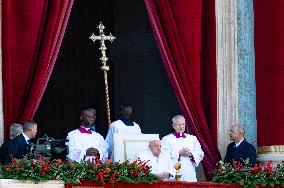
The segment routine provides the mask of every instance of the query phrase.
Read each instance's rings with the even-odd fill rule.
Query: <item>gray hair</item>
[[[162,141],[160,140],[156,139],[158,140],[151,140],[149,143],[149,145],[151,145],[158,141]]]
[[[24,125],[24,132],[26,132],[30,130],[36,125],[38,124],[33,120],[29,120],[25,122]]]
[[[242,124],[239,123],[232,125],[236,127],[238,132],[244,134],[245,132],[245,126]]]
[[[175,124],[177,120],[177,119],[182,118],[183,118],[185,117],[181,115],[177,115],[172,118],[172,123]]]
[[[13,123],[10,127],[10,137],[13,138],[17,136],[23,132],[23,125],[14,123],[14,125]]]

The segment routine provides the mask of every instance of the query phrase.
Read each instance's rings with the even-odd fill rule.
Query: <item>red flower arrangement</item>
[[[247,167],[246,165],[242,165],[242,164],[243,163],[234,161],[232,165],[228,163],[223,163],[225,162],[221,161],[218,164],[218,168],[215,170],[213,180],[214,182],[225,183],[238,183],[242,185],[244,185],[244,187],[257,187],[260,185],[264,186],[268,185],[273,186],[273,187],[277,185],[284,186],[284,160],[281,165],[276,165],[278,166],[273,168],[272,161],[269,161],[267,165],[265,167],[261,162],[252,167]],[[248,164],[248,161],[246,161],[245,164]]]
[[[36,182],[38,182],[45,179],[48,180],[52,179],[52,166],[50,161],[42,160],[44,159],[36,160],[31,160],[25,159],[19,160],[13,159],[11,163],[6,165],[2,165],[0,169],[0,178],[5,179],[11,179],[28,180],[32,180]]]
[[[23,159],[13,159],[12,163],[0,166],[0,178],[5,179],[29,180],[31,181],[38,182],[50,180],[62,180],[68,183],[78,183],[82,180],[90,180],[102,183],[108,182],[113,183],[117,182],[136,183],[153,183],[159,179],[156,175],[152,174],[150,167],[146,165],[146,163],[139,160],[135,161],[131,163],[129,161],[122,163],[113,163],[109,160],[106,160],[103,164],[100,160],[77,163],[64,162],[60,160],[49,161],[42,158],[38,160],[29,160],[25,158]]]

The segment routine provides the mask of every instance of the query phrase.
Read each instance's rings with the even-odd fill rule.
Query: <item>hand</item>
[[[167,172],[163,172],[159,174],[156,175],[160,178],[163,179],[168,179],[170,174]]]
[[[190,149],[186,148],[183,148],[183,149],[179,151],[179,155],[181,156],[188,157],[192,157],[192,152],[191,154]]]
[[[89,156],[95,156],[99,154],[98,150],[95,148],[88,148],[86,151],[86,155]]]

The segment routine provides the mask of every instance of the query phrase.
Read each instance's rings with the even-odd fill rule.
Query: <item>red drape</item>
[[[261,1],[254,1],[254,18],[255,46],[256,68],[256,100],[258,140],[258,145],[261,146],[280,145],[284,145],[283,133],[284,131],[284,89],[283,85],[284,79],[284,0],[263,0]]]
[[[196,136],[201,143],[205,156],[203,163],[204,169],[207,179],[210,179],[215,166],[216,162],[221,159],[216,142],[216,108],[216,97],[217,93],[216,84],[216,58],[215,54],[216,50],[215,23],[215,1],[211,0],[145,0],[145,2],[156,41],[164,64],[178,100],[187,121],[189,131]],[[211,115],[206,116],[205,112],[210,112]],[[210,131],[210,128],[215,131]]]
[[[159,188],[224,188],[240,188],[244,187],[237,184],[225,184],[217,183],[205,182],[193,183],[181,182],[177,182],[167,181],[158,183],[150,184],[135,184],[119,183],[115,183],[114,185],[109,183],[103,184],[99,184],[95,182],[89,181],[82,181],[81,184],[66,184],[65,187],[68,188],[77,187],[75,188],[82,187],[92,187],[111,188]]]
[[[31,0],[2,0],[2,54],[3,58],[2,62],[3,80],[3,93],[4,125],[5,137],[9,136],[9,126],[14,122],[23,122],[32,118],[38,106],[48,81],[54,65],[66,27],[73,1],[74,0],[41,0],[37,1]]]

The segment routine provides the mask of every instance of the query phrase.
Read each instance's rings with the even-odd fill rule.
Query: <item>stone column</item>
[[[224,157],[228,143],[229,143],[228,130],[229,125],[237,121],[238,113],[237,106],[238,102],[237,79],[237,47],[236,43],[237,39],[237,1],[235,0],[228,1],[220,0],[215,0],[216,6],[216,43],[217,81],[217,93],[218,97],[217,102],[218,112],[217,110],[218,118],[218,133],[218,147],[222,157]]]
[[[216,0],[216,34],[217,68],[218,116],[218,147],[222,157],[225,155],[227,145],[231,142],[228,135],[228,130],[231,125],[235,123],[244,123],[248,129],[246,134],[249,142],[251,142],[256,146],[256,133],[255,98],[254,57],[253,34],[253,0],[232,0],[228,1],[220,0]]]
[[[253,0],[237,0],[237,21],[238,35],[237,39],[238,55],[238,122],[243,123],[246,127],[246,132],[245,136],[248,141],[256,147],[257,145],[257,141],[256,110],[256,96],[255,73],[255,62],[254,39],[254,21]]]

